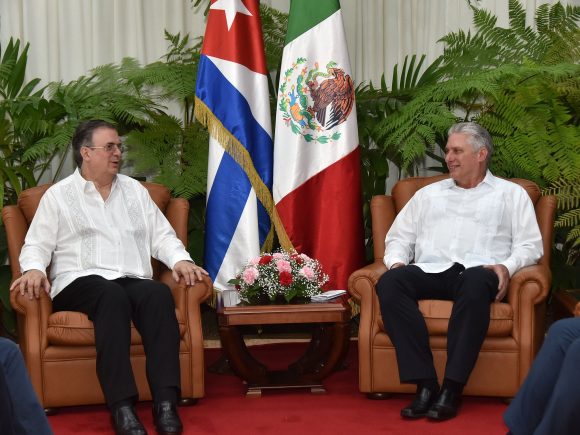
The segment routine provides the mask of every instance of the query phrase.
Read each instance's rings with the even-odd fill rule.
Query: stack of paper
[[[312,296],[311,299],[312,302],[324,302],[338,297],[343,295],[347,293],[346,290],[330,290],[318,295]]]

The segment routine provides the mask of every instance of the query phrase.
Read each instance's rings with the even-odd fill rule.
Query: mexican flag
[[[278,92],[274,150],[273,195],[276,209],[289,239],[296,250],[320,261],[324,270],[331,277],[327,289],[346,289],[349,274],[364,264],[364,248],[360,178],[360,157],[353,83],[339,0],[292,0]]]

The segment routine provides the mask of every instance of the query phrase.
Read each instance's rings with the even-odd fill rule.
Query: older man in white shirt
[[[456,124],[450,128],[445,152],[450,178],[421,188],[399,213],[387,235],[384,262],[389,269],[379,280],[377,289],[384,325],[396,349],[401,383],[417,383],[417,393],[412,403],[400,411],[404,418],[426,417],[436,420],[445,420],[456,416],[463,388],[475,364],[489,325],[491,301],[500,301],[505,297],[510,277],[520,268],[536,263],[543,253],[541,236],[531,201],[525,190],[517,184],[494,177],[488,169],[493,149],[490,135],[482,126],[470,122]],[[443,384],[440,389],[433,363],[427,328],[417,304],[419,299],[438,299],[455,301],[448,327],[448,355]]]
[[[118,173],[121,163],[122,145],[116,129],[106,121],[94,120],[80,124],[75,133],[72,145],[78,169],[71,175],[48,189],[42,198],[25,240],[19,260],[23,274],[10,288],[37,298],[40,291],[46,291],[52,298],[54,311],[79,311],[87,314],[94,324],[97,355],[97,373],[107,404],[111,410],[116,434],[139,435],[147,433],[132,408],[138,394],[130,362],[130,325],[131,319],[142,336],[147,358],[147,375],[154,400],[153,414],[157,432],[163,434],[180,434],[183,428],[176,407],[180,389],[179,334],[174,303],[169,287],[152,279],[151,257],[156,258],[172,269],[176,281],[183,278],[189,286],[208,272],[196,266],[164,216],[151,199],[148,192],[139,182]],[[44,272],[51,264],[50,281]]]

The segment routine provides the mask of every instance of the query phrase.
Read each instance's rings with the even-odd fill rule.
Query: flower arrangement
[[[241,299],[250,302],[258,301],[261,297],[266,297],[273,302],[279,294],[288,302],[297,297],[308,298],[321,293],[321,287],[329,280],[328,275],[323,273],[320,263],[304,254],[281,250],[277,252],[262,254],[249,260],[239,273],[229,283],[234,284],[239,293]]]

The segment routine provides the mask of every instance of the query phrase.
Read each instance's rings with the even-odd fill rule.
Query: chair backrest
[[[372,198],[371,205],[374,251],[375,260],[383,259],[385,249],[385,237],[397,214],[418,190],[432,183],[448,178],[448,174],[425,177],[412,177],[398,181],[393,188],[391,196],[379,195]],[[557,199],[553,196],[542,196],[539,187],[532,181],[512,177],[511,181],[520,185],[526,190],[534,205],[539,226],[543,241],[544,255],[539,263],[549,265],[553,233],[553,225]]]
[[[22,191],[18,199],[17,204],[24,216],[29,226],[35,214],[43,194],[53,185],[50,183],[45,184],[30,188]],[[142,182],[143,185],[147,188],[152,199],[164,214],[171,199],[169,190],[165,186],[156,183]]]
[[[9,258],[13,280],[20,275],[19,263],[18,259],[30,224],[37,210],[40,200],[51,184],[44,184],[24,190],[20,194],[16,205],[5,206],[2,211],[2,217],[6,229]],[[169,190],[164,185],[147,182],[142,182],[149,192],[150,196],[172,225],[181,241],[187,246],[187,219],[189,207],[187,200],[180,198],[172,198]],[[160,266],[155,259],[152,263],[155,277],[159,275]]]

